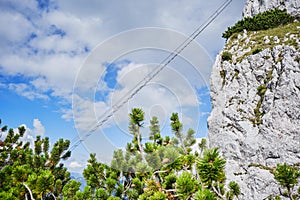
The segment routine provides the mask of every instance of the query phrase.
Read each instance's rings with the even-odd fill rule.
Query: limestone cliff
[[[265,199],[271,194],[279,194],[278,186],[271,173],[257,166],[275,167],[277,163],[286,163],[291,164],[300,163],[300,23],[296,22],[286,26],[264,31],[246,32],[235,35],[228,40],[224,49],[217,57],[211,76],[211,99],[213,108],[208,121],[210,147],[217,146],[227,161],[226,170],[228,181],[234,180],[240,185],[242,194],[241,199]],[[262,9],[254,9],[256,5],[250,6],[248,3],[243,14],[252,15],[268,7],[271,1],[248,0],[248,2],[264,2],[266,6]],[[299,1],[291,1],[299,6]],[[279,3],[281,1],[272,1]]]
[[[285,9],[291,14],[295,16],[300,17],[300,1],[298,0],[247,0],[246,4],[244,8],[243,15],[245,17],[253,16],[259,13],[261,13],[267,10],[273,9],[276,8]]]

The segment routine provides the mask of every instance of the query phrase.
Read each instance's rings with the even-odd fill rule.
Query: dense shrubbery
[[[144,120],[144,112],[138,108],[134,108],[130,116],[130,122],[129,127],[130,133],[134,136],[132,142],[127,145],[126,152],[119,150],[114,153],[114,157],[110,167],[106,167],[102,164],[95,162],[95,158],[92,154],[87,168],[83,171],[89,188],[107,198],[129,200],[129,199],[148,200],[163,200],[170,199],[181,200],[194,199],[196,200],[209,199],[215,200],[220,199],[233,199],[241,193],[238,186],[235,182],[225,188],[225,172],[224,174],[225,160],[219,156],[217,149],[205,149],[206,143],[203,139],[197,151],[193,153],[192,146],[196,143],[195,136],[195,132],[190,128],[187,133],[183,133],[183,125],[180,120],[177,113],[173,113],[170,119],[170,125],[175,137],[163,137],[160,133],[159,120],[154,116],[150,122],[150,134],[148,142],[142,144],[142,140],[140,130]],[[103,177],[101,183],[97,180],[93,179],[94,169],[100,169],[96,173],[99,177]],[[106,187],[109,183],[111,187]],[[91,193],[92,197],[96,194]]]
[[[150,134],[148,142],[143,143],[140,131],[143,127],[144,113],[141,109],[135,108],[130,115],[129,129],[134,138],[127,146],[126,151],[115,150],[111,166],[97,161],[95,154],[91,154],[83,173],[87,186],[80,192],[80,183],[75,180],[70,180],[70,173],[60,164],[60,160],[69,156],[64,154],[69,145],[69,141],[59,140],[49,152],[49,139],[38,137],[32,150],[29,143],[23,144],[18,139],[23,136],[25,129],[20,127],[19,133],[13,133],[11,128],[4,140],[0,149],[0,199],[7,200],[11,199],[84,200],[108,199],[113,200],[127,200],[131,199],[146,200],[163,200],[170,199],[181,200],[193,199],[197,200],[208,199],[231,199],[240,194],[239,188],[235,182],[225,188],[225,175],[224,171],[225,161],[219,154],[217,149],[206,149],[206,141],[202,140],[197,151],[192,151],[192,146],[196,143],[195,132],[191,129],[183,134],[183,125],[180,120],[177,113],[173,113],[170,119],[170,125],[175,137],[161,136],[158,118],[153,117],[150,123]],[[0,130],[0,134],[6,131],[6,127]]]
[[[120,150],[115,150],[111,166],[97,161],[95,154],[91,154],[83,174],[87,185],[84,189],[80,190],[81,183],[70,179],[70,174],[60,161],[67,158],[71,155],[67,150],[70,144],[68,140],[61,139],[50,148],[49,138],[37,137],[32,148],[28,142],[24,144],[19,140],[24,136],[25,128],[20,126],[17,133],[11,129],[7,131],[7,126],[0,128],[0,199],[7,200],[15,199],[70,200],[96,200],[100,199],[117,200],[165,200],[169,199],[178,200],[230,200],[237,199],[241,192],[237,183],[231,182],[225,187],[225,160],[219,154],[217,149],[206,149],[206,139],[202,140],[196,151],[193,145],[197,142],[194,137],[195,133],[191,128],[183,134],[183,125],[180,120],[177,113],[173,113],[170,119],[170,125],[175,137],[163,136],[160,133],[159,120],[154,116],[150,122],[150,132],[148,142],[142,143],[140,129],[143,128],[144,113],[141,109],[135,108],[130,115],[130,122],[129,127],[130,133],[134,136],[132,141],[127,146],[126,151]],[[271,171],[283,190],[281,197],[288,197],[292,200],[298,199],[299,195],[294,192],[295,187],[298,183],[300,172],[298,166],[278,165],[275,169],[257,164],[252,166],[262,167]],[[278,195],[274,199],[281,199]],[[272,194],[268,199],[273,199]]]
[[[235,33],[242,32],[245,28],[247,31],[251,31],[266,30],[270,28],[273,28],[293,22],[296,18],[292,16],[285,10],[281,10],[277,8],[276,9],[257,14],[256,16],[252,17],[247,17],[237,22],[234,26],[230,27],[223,33],[222,37],[227,39],[232,35]]]
[[[32,148],[29,142],[24,143],[22,140],[25,134],[25,129],[23,126],[18,128],[18,132],[12,129],[7,130],[7,126],[0,128],[0,199],[4,200],[23,199],[28,199],[32,200],[37,199],[47,199],[52,200],[56,196],[62,195],[62,190],[66,184],[70,181],[70,174],[60,161],[66,159],[72,154],[67,150],[70,144],[68,140],[59,139],[51,149],[49,138],[42,138],[41,136],[37,136],[34,142],[34,147]],[[6,135],[3,141],[2,139],[3,135]]]

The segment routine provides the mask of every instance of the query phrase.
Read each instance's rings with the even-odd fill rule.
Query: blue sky
[[[204,22],[223,1],[219,0],[205,1],[200,0],[146,1],[130,0],[126,1],[80,0],[66,0],[62,1],[48,0],[1,0],[0,5],[0,78],[0,117],[4,123],[10,127],[27,126],[27,136],[28,141],[37,135],[49,136],[53,143],[60,137],[76,141],[78,136],[83,137],[105,111],[139,81],[159,64],[184,36],[188,36],[197,27]],[[171,111],[179,112],[187,128],[191,127],[197,130],[197,137],[206,135],[206,120],[211,109],[208,84],[210,71],[216,55],[223,47],[224,41],[221,37],[222,32],[240,18],[245,1],[233,0],[230,6],[196,40],[193,47],[186,51],[184,55],[175,61],[133,99],[103,127],[83,145],[75,149],[71,158],[65,164],[73,171],[80,171],[87,161],[89,152],[94,151],[102,155],[109,155],[105,150],[96,148],[100,144],[106,148],[104,139],[116,149],[131,140],[127,133],[127,125],[128,111],[133,107],[138,106],[144,108],[148,119],[154,114],[161,117],[161,125],[165,134],[169,134],[168,119]],[[125,54],[119,55],[112,60],[107,57],[114,55],[114,49],[129,49]],[[135,45],[146,40],[147,48],[141,44],[142,49],[130,49]],[[195,75],[193,67],[197,69],[197,64],[201,65],[200,75]],[[157,28],[161,28],[160,35],[156,35]],[[198,58],[202,59],[200,64],[196,62]],[[147,135],[146,127],[143,134]]]

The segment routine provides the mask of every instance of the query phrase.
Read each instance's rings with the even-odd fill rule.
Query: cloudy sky
[[[150,73],[156,70],[160,63],[216,10],[225,1],[221,0],[206,1],[202,0],[163,0],[127,0],[123,1],[85,0],[65,0],[61,1],[47,0],[0,0],[0,99],[0,119],[11,128],[25,125],[28,129],[26,137],[30,139],[37,135],[49,136],[52,142],[62,137],[70,140],[75,144],[82,137],[86,141],[75,148],[72,158],[66,164],[72,171],[79,171],[87,160],[88,152],[95,152],[100,155],[99,159],[106,159],[113,149],[121,147],[132,138],[127,131],[128,113],[132,107],[142,107],[146,114],[145,129],[143,134],[147,135],[148,120],[154,115],[159,117],[163,134],[171,134],[168,125],[171,112],[179,112],[186,127],[195,129],[197,137],[203,137],[207,133],[206,120],[211,110],[208,85],[210,72],[216,55],[222,48],[225,41],[221,38],[222,32],[240,18],[245,0],[234,0],[226,9],[183,53],[164,69],[130,100],[103,125],[91,134],[91,130],[104,116],[105,111],[111,112],[111,107],[121,102]]]

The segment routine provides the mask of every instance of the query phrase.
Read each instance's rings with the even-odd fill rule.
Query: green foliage
[[[156,142],[160,142],[156,140],[159,140],[161,138],[160,133],[160,127],[159,122],[157,117],[153,116],[151,120],[150,121],[150,125],[151,123],[149,130],[150,128],[150,135],[149,139],[154,141]]]
[[[203,152],[207,147],[207,142],[205,138],[202,138],[200,144],[199,142],[198,147],[200,150],[200,154],[201,156]]]
[[[138,108],[133,108],[131,113],[128,115],[130,116],[130,120],[129,129],[132,135],[134,135],[134,139],[132,143],[134,144],[134,149],[138,150],[139,154],[140,155],[143,162],[146,162],[146,159],[143,151],[141,134],[140,131],[140,129],[143,125],[144,116],[144,112],[142,109]],[[133,151],[133,153],[137,153],[137,151]]]
[[[257,93],[260,97],[256,106],[253,111],[255,117],[249,120],[253,123],[253,127],[254,126],[262,124],[262,120],[261,118],[265,113],[260,111],[261,106],[264,99],[265,94],[267,90],[267,88],[266,83],[270,80],[271,76],[270,73],[271,75],[273,71],[272,70],[269,72],[268,73],[264,84],[257,87]]]
[[[249,43],[245,42],[245,37],[237,38],[238,33],[233,34],[232,38],[226,43],[225,50],[233,49],[232,48],[237,45],[244,53],[236,57],[235,63],[239,63],[247,57],[253,54],[253,51],[246,51],[249,49],[253,50],[258,49],[264,50],[265,49],[271,49],[278,44],[274,38],[274,36],[278,38],[282,45],[292,46],[299,51],[299,47],[297,44],[296,38],[300,38],[300,33],[298,28],[300,24],[300,22],[295,22],[285,25],[274,28],[268,29],[269,30],[249,31],[247,34],[247,38],[250,42]],[[277,63],[282,61],[283,57],[279,55],[278,60],[277,58]],[[268,37],[270,40],[270,42],[266,43],[265,37]],[[288,35],[295,35],[295,38],[289,38]],[[270,56],[265,56],[266,61],[271,58]]]
[[[144,113],[142,109],[138,108],[133,108],[132,111],[131,115],[130,113],[130,118],[132,123],[135,124],[140,127],[141,126],[143,125],[142,121],[144,120]]]
[[[235,182],[231,181],[229,184],[229,190],[227,194],[225,195],[229,198],[227,199],[233,199],[235,195],[237,197],[239,197],[237,196],[241,194],[239,185]]]
[[[111,195],[108,199],[107,197],[107,200],[121,200],[121,198],[112,196]]]
[[[196,143],[195,132],[189,128],[185,135],[183,132],[183,125],[179,119],[178,113],[173,113],[170,118],[170,124],[174,137],[167,136],[163,139],[160,133],[159,122],[157,118],[153,117],[150,122],[149,133],[149,139],[146,143],[142,144],[139,136],[143,117],[139,117],[140,120],[134,120],[139,113],[144,111],[132,109],[130,116],[130,122],[129,129],[134,136],[132,142],[128,143],[125,152],[121,150],[115,151],[111,165],[111,167],[96,161],[96,156],[92,153],[87,166],[84,170],[84,176],[88,185],[91,189],[91,196],[106,199],[118,198],[123,199],[156,200],[175,199],[217,199],[217,196],[221,196],[224,200],[228,194],[232,195],[240,193],[237,185],[232,185],[230,191],[225,192],[224,185],[225,176],[224,171],[225,160],[220,157],[216,149],[210,150],[206,150],[206,141],[204,138],[199,145],[201,153],[192,153],[191,148]],[[202,151],[204,151],[204,158],[198,157],[202,155]],[[141,158],[145,156],[145,161]],[[196,174],[193,169],[197,169]],[[221,194],[216,193],[221,190]]]
[[[282,165],[280,164],[278,164],[276,170],[274,174],[275,179],[283,186],[289,189],[294,187],[298,182],[298,180],[297,180],[300,176],[300,172],[293,167],[288,165],[286,163]]]
[[[78,182],[74,180],[70,180],[65,186],[66,187],[64,187],[62,192],[63,192],[64,199],[73,199],[75,196],[77,191],[79,191],[81,183]]]
[[[201,188],[198,192],[195,193],[195,200],[217,200],[216,195],[210,190],[205,188]]]
[[[221,183],[225,181],[225,174],[224,169],[226,161],[222,158],[219,155],[218,150],[219,149],[215,148],[213,149],[209,149],[204,151],[203,159],[202,157],[197,164],[197,168],[202,182],[209,186],[213,186],[213,182],[219,182]]]
[[[198,184],[199,184],[194,178],[192,174],[186,171],[185,171],[177,178],[176,183],[176,189],[180,199],[186,200],[187,199],[193,195],[196,192]]]
[[[234,78],[238,78],[238,76],[240,72],[238,69],[234,69],[235,74],[234,72]]]
[[[287,10],[281,10],[277,8],[273,9],[275,10],[271,10],[260,13],[253,17],[247,17],[237,22],[234,26],[230,27],[223,33],[222,37],[227,39],[232,35],[235,33],[239,33],[245,29],[248,31],[252,31],[265,30],[287,24],[293,22],[296,18],[292,16],[285,11]]]
[[[67,140],[61,139],[55,143],[50,151],[49,138],[43,138],[38,135],[33,143],[32,149],[29,142],[24,143],[22,138],[27,130],[23,127],[19,127],[15,133],[14,129],[7,129],[6,126],[1,129],[0,135],[1,137],[3,132],[7,131],[6,136],[2,142],[0,139],[0,199],[23,199],[30,198],[41,199],[52,199],[53,195],[57,197],[63,194],[63,189],[67,184],[70,179],[70,174],[60,161],[62,156],[63,156],[71,143]],[[70,154],[64,157],[69,158]]]
[[[183,126],[179,119],[178,114],[179,113],[172,113],[172,115],[170,119],[171,121],[171,126],[172,130],[178,138],[182,137],[182,133],[181,132],[183,128]]]
[[[263,96],[265,93],[267,89],[266,85],[264,84],[257,87],[257,93],[259,96]]]
[[[298,168],[291,166],[290,166],[285,163],[282,165],[283,164],[278,164],[276,168],[274,173],[273,173],[275,178],[281,186],[282,186],[287,189],[287,194],[290,199],[297,199],[292,196],[299,197],[300,197],[300,196],[296,194],[292,194],[292,192],[295,186],[298,182],[298,180],[300,177],[300,171]]]
[[[159,192],[155,192],[154,195],[149,198],[151,200],[166,200],[167,199],[167,195],[165,193],[158,191]]]
[[[170,174],[164,177],[163,188],[166,189],[170,189],[174,188],[177,178],[177,176],[173,173]]]
[[[240,189],[237,183],[232,181],[232,182],[229,183],[229,187],[231,191],[233,194],[233,195],[237,196],[240,195],[241,191],[240,193]]]
[[[170,123],[172,130],[176,137],[175,141],[178,140],[179,140],[181,148],[185,154],[190,153],[191,149],[190,147],[196,143],[196,140],[194,136],[195,135],[195,131],[191,129],[188,129],[187,133],[185,134],[182,133],[183,127],[183,125],[179,119],[178,114],[179,113],[172,113],[172,116],[170,117],[171,123]]]
[[[221,70],[220,73],[220,75],[222,79],[222,85],[224,86],[226,82],[226,71],[225,70]]]
[[[253,55],[258,53],[262,51],[262,49],[258,48],[257,48],[253,50],[252,53]]]
[[[250,164],[249,167],[257,167],[261,169],[267,170],[274,175],[275,180],[279,183],[280,187],[279,185],[280,196],[274,196],[272,193],[268,198],[268,199],[273,200],[280,200],[282,196],[284,199],[288,198],[291,200],[295,200],[300,198],[300,186],[298,189],[298,194],[295,192],[294,187],[298,184],[298,180],[300,177],[300,173],[299,164],[297,163],[292,166],[290,166],[285,163],[283,164],[277,164],[276,168],[272,167],[265,166],[261,164]],[[284,188],[284,190],[281,189]]]
[[[107,199],[109,197],[107,193],[104,188],[100,188],[96,190],[95,197],[99,199]]]
[[[166,194],[165,194],[160,191],[161,189],[160,184],[157,182],[153,180],[147,180],[146,179],[145,184],[144,194],[140,195],[139,199],[149,199],[154,200],[159,199],[163,200],[166,199]]]
[[[84,169],[83,174],[84,178],[86,179],[87,185],[91,187],[93,189],[99,188],[99,187],[103,186],[102,179],[104,178],[104,174],[106,169],[105,165],[102,164],[97,162],[96,159],[96,155],[94,154],[90,154],[90,159],[88,160],[88,164],[87,168]]]
[[[0,199],[43,199],[51,200],[55,199],[76,200],[92,200],[97,199],[126,200],[130,199],[149,200],[184,199],[217,199],[218,195],[233,194],[234,187],[226,193],[223,183],[225,179],[220,163],[226,164],[219,156],[216,150],[206,150],[206,141],[204,138],[199,145],[200,152],[192,153],[192,146],[196,144],[195,131],[190,128],[183,134],[183,125],[180,121],[177,113],[173,113],[170,119],[174,137],[167,136],[163,138],[160,133],[159,121],[155,116],[150,120],[149,140],[142,145],[139,129],[143,128],[144,112],[140,109],[131,109],[129,129],[133,136],[132,141],[127,144],[126,151],[118,150],[114,152],[111,166],[97,161],[96,154],[91,154],[86,167],[83,172],[87,185],[84,189],[80,190],[81,183],[75,180],[70,180],[70,174],[60,161],[64,158],[68,158],[71,152],[68,151],[69,141],[58,140],[50,150],[49,138],[37,137],[32,150],[28,143],[24,144],[18,141],[21,136],[25,132],[23,128],[19,129],[19,134],[14,133],[13,129],[8,130],[4,145],[0,149]],[[214,160],[211,174],[200,166],[210,165],[210,158]],[[205,182],[203,177],[210,177]],[[201,159],[202,151],[204,151],[204,157]],[[223,191],[219,194],[215,191]],[[33,198],[29,197],[32,192]]]
[[[45,194],[49,192],[52,192],[54,187],[54,176],[51,171],[47,170],[43,170],[39,175],[36,180],[36,190],[41,194]]]
[[[226,51],[225,50],[222,54],[222,56],[221,56],[223,61],[228,61],[232,60],[232,54],[230,52]]]

